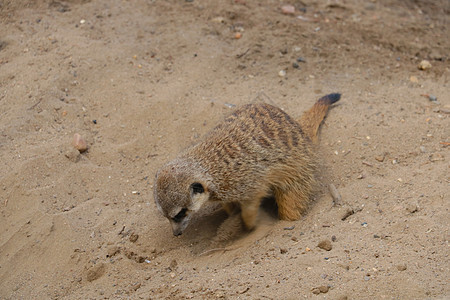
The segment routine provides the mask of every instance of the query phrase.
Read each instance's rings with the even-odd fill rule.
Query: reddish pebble
[[[75,133],[73,137],[72,143],[75,148],[81,153],[87,150],[87,144],[86,142],[80,134],[76,133]]]
[[[294,14],[295,12],[295,7],[291,5],[283,5],[281,8],[283,14]]]

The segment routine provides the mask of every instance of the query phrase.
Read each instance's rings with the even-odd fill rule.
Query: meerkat
[[[279,218],[283,220],[298,220],[310,204],[316,181],[315,174],[318,167],[314,146],[317,141],[317,132],[331,105],[339,100],[341,95],[335,92],[321,98],[296,121],[279,108],[265,103],[245,105],[237,109],[204,137],[201,141],[181,153],[178,157],[164,165],[156,174],[154,188],[154,198],[157,208],[170,222],[174,236],[181,235],[188,225],[191,218],[206,202],[220,202],[227,213],[231,214],[239,208],[241,217],[246,230],[251,230],[255,227],[260,203],[265,197],[274,197],[277,205]]]

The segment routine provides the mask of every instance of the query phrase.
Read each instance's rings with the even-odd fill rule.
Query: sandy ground
[[[0,299],[217,299],[288,299],[311,298],[344,299],[442,299],[450,297],[449,272],[449,194],[450,92],[449,87],[450,5],[448,1],[393,0],[347,1],[304,0],[300,1],[199,0],[189,1],[112,0],[26,1],[0,0]],[[156,170],[184,148],[197,141],[236,106],[254,101],[267,101],[298,117],[325,93],[342,92],[342,99],[330,112],[321,130],[322,186],[313,206],[301,220],[294,222],[278,221],[267,208],[262,209],[256,230],[213,250],[210,243],[227,214],[212,207],[205,209],[181,237],[173,237],[168,221],[160,215],[154,204],[152,186]],[[89,150],[81,154],[70,145],[75,132],[86,138]],[[342,205],[334,205],[327,186],[333,183],[342,196]],[[295,14],[282,14],[282,4],[293,4]],[[421,60],[428,60],[432,68],[418,69]],[[317,247],[321,241],[331,247],[329,251]]]

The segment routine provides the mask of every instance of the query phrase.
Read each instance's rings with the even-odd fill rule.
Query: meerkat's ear
[[[190,191],[192,196],[197,194],[201,194],[205,192],[205,188],[204,187],[201,183],[197,182],[193,182],[190,187]]]
[[[199,210],[202,205],[210,199],[210,189],[205,184],[198,182],[193,182],[189,187],[190,192],[191,204],[192,205],[188,206],[189,210],[194,211],[195,211]]]

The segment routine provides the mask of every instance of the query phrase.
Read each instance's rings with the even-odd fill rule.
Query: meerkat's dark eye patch
[[[186,216],[187,208],[183,208],[176,216],[172,218],[173,221],[178,223],[179,222]]]
[[[195,194],[199,194],[204,193],[204,188],[202,184],[200,183],[193,183],[191,186],[192,193]]]

